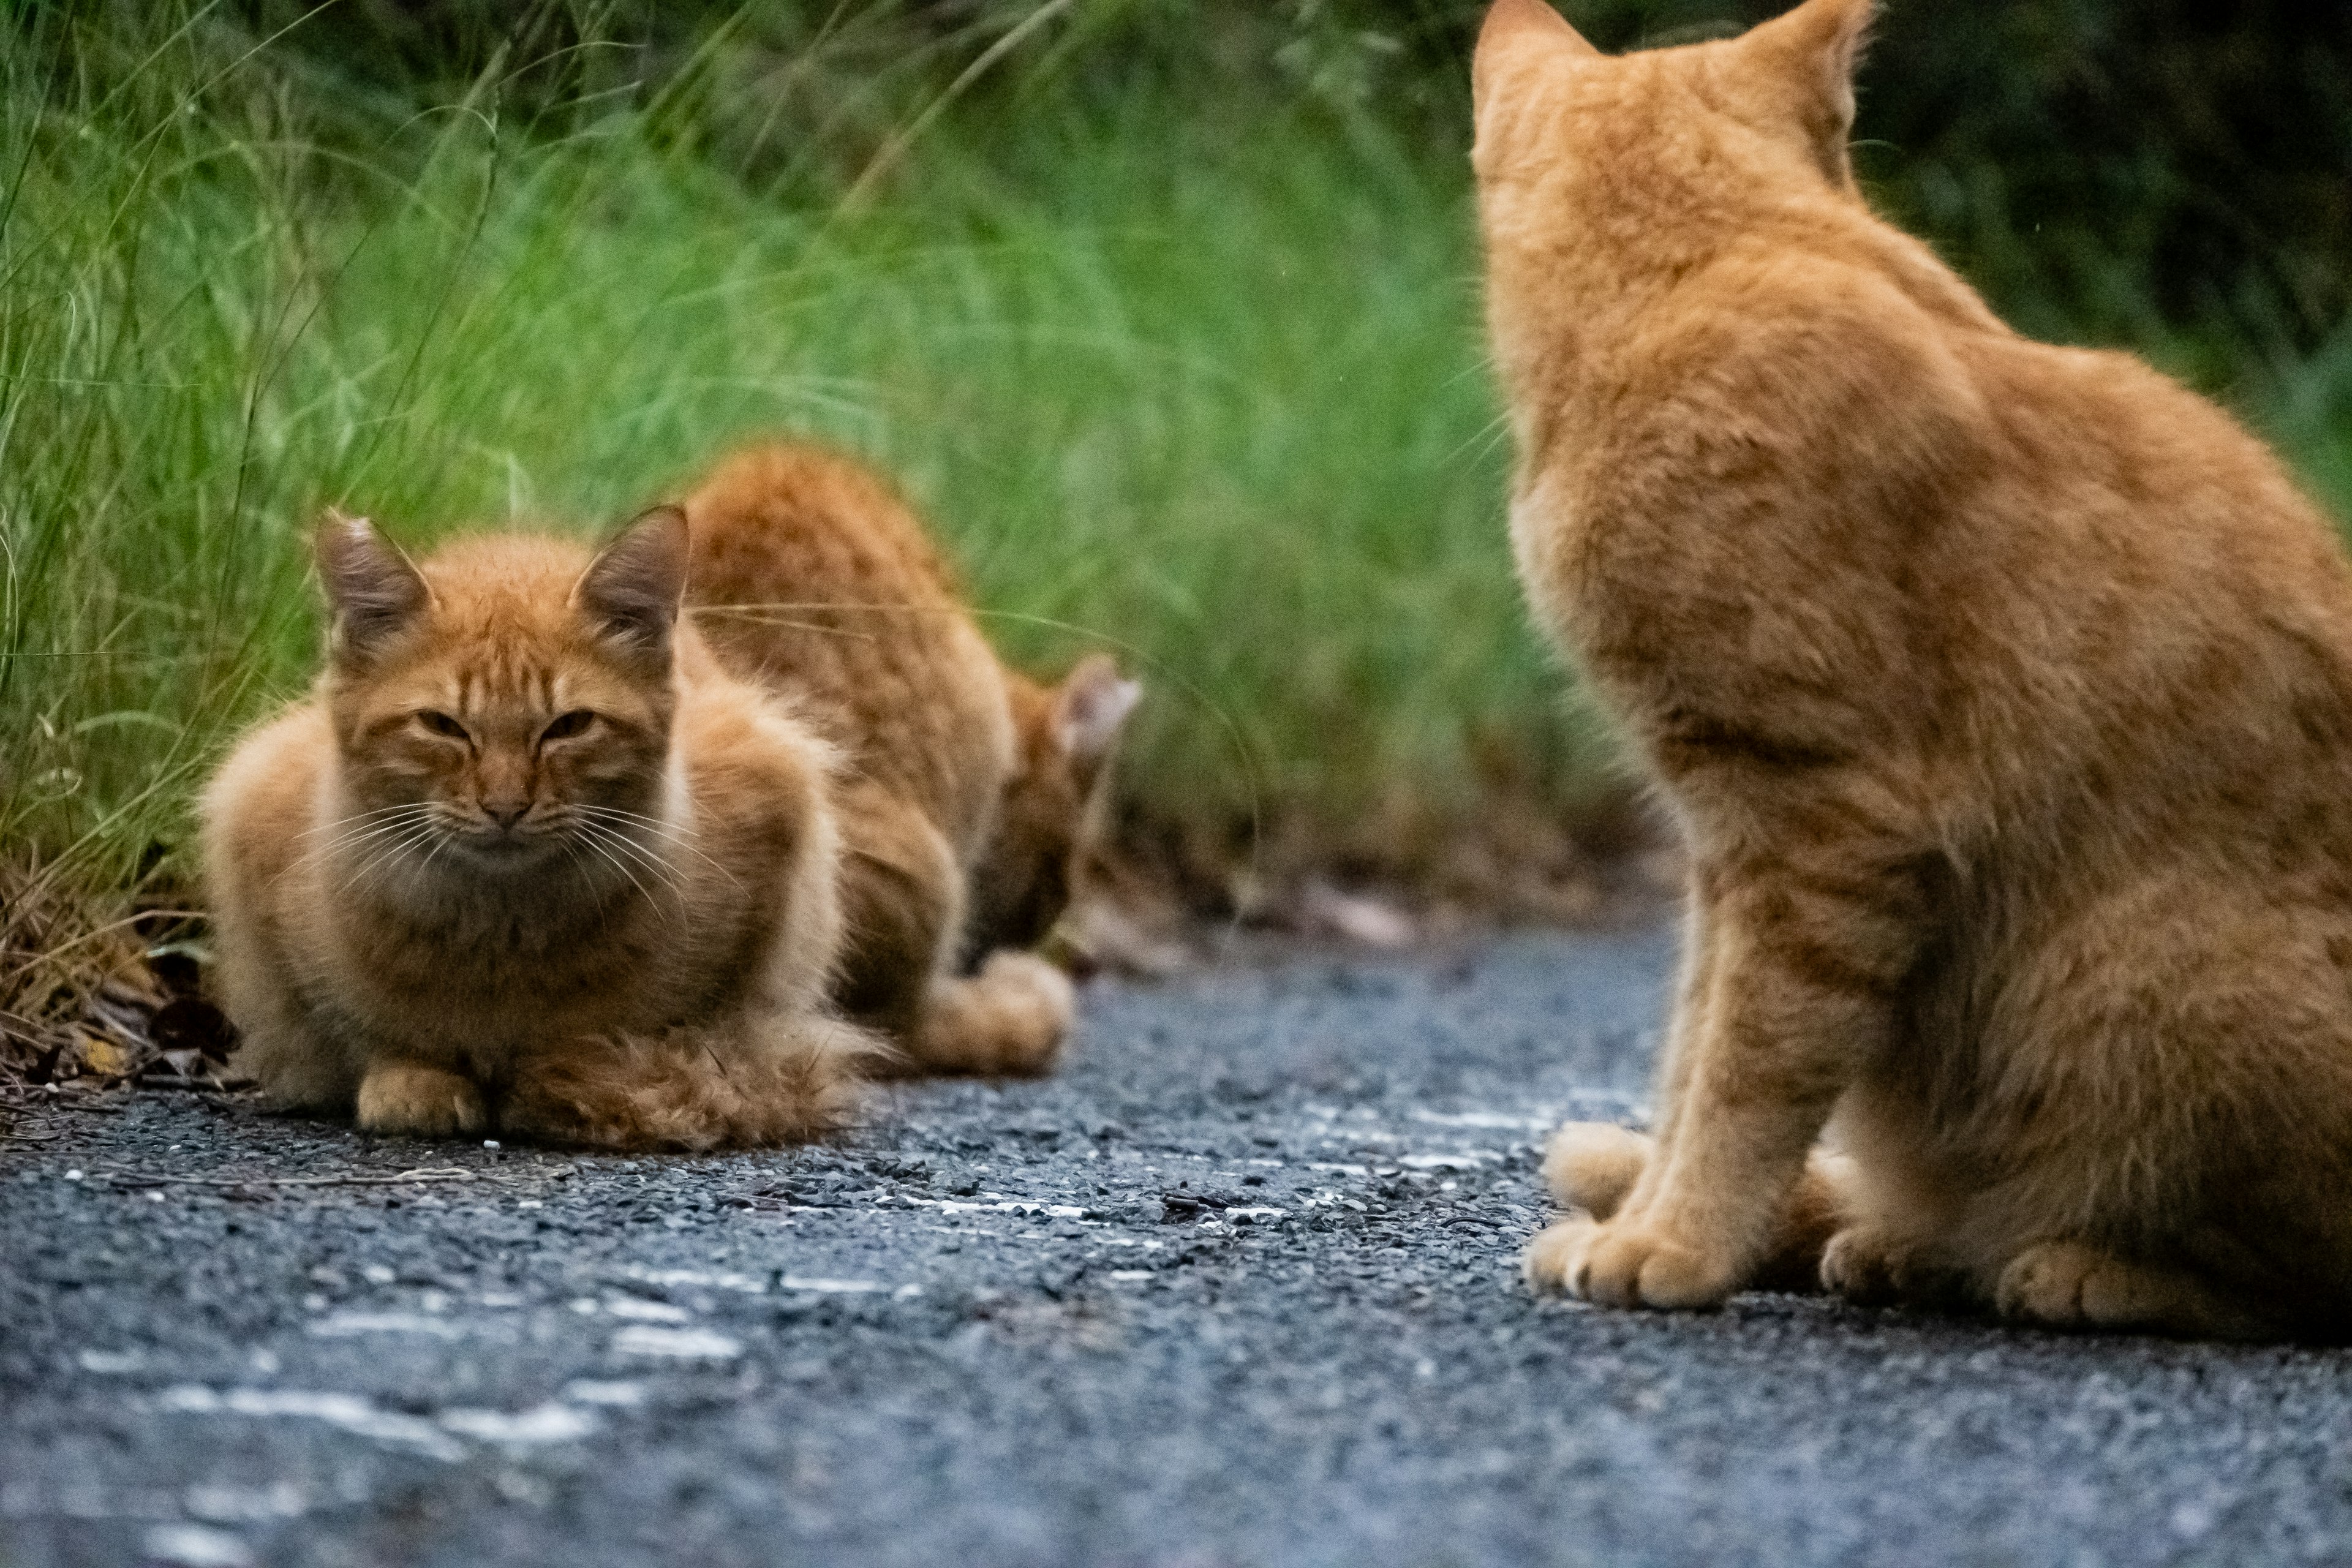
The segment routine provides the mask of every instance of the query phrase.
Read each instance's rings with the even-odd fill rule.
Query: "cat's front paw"
[[[395,1062],[376,1065],[366,1073],[358,1090],[354,1119],[359,1131],[382,1136],[442,1139],[482,1135],[490,1126],[487,1105],[478,1086],[467,1078],[438,1068],[415,1063]]]
[[[1578,1216],[1549,1226],[1531,1242],[1524,1262],[1528,1279],[1539,1289],[1556,1289],[1601,1305],[1675,1310],[1706,1309],[1721,1305],[1739,1285],[1738,1271],[1731,1262],[1679,1241],[1651,1226],[1624,1223],[1602,1224]]]

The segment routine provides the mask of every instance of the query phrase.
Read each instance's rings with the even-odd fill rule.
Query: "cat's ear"
[[[332,616],[330,640],[331,657],[340,662],[362,662],[374,657],[422,616],[432,602],[430,588],[407,557],[377,532],[368,519],[350,517],[331,508],[318,526],[314,537],[315,555],[322,588]]]
[[[1854,76],[1865,50],[1876,9],[1875,0],[1807,0],[1804,5],[1751,30],[1738,43],[1754,62],[1752,69],[1759,79],[1777,85],[1787,96],[1788,109],[1807,138],[1813,156],[1833,185],[1853,189],[1849,146],[1856,109]]]
[[[627,524],[605,545],[583,574],[572,593],[573,605],[592,622],[599,635],[625,652],[650,664],[667,666],[688,572],[690,536],[685,512],[672,504],[651,509]]]
[[[1054,742],[1082,772],[1095,770],[1108,759],[1126,721],[1143,696],[1141,684],[1124,677],[1109,656],[1097,653],[1083,658],[1055,689],[1051,721]]]
[[[1481,26],[1473,58],[1474,100],[1483,103],[1490,97],[1500,76],[1518,63],[1548,58],[1556,60],[1598,56],[1598,52],[1545,0],[1494,0]]]

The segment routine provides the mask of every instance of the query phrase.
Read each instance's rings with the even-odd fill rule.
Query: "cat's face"
[[[1473,155],[1490,260],[1528,271],[1529,286],[1559,288],[1579,258],[1600,254],[1672,267],[1767,211],[1829,194],[1857,201],[1846,148],[1855,105],[1851,78],[1873,11],[1874,0],[1812,0],[1739,37],[1612,58],[1599,53],[1543,0],[1495,0],[1483,26],[1474,64],[1475,140]]]
[[[1048,689],[1014,675],[1010,681],[1018,744],[1015,770],[1006,785],[992,842],[971,874],[966,950],[973,958],[997,948],[1029,948],[1044,939],[1066,909],[1087,847],[1102,831],[1109,763],[1120,730],[1142,694],[1139,684],[1123,678],[1110,658],[1096,654],[1082,660],[1059,685]]]
[[[598,556],[555,539],[491,535],[458,542],[414,565],[362,522],[333,517],[320,529],[318,559],[334,616],[328,695],[354,829],[384,828],[364,841],[389,858],[463,873],[520,868],[567,854],[585,863],[629,859],[626,845],[663,820],[674,699],[671,644],[687,554],[683,516],[667,508],[637,520]]]

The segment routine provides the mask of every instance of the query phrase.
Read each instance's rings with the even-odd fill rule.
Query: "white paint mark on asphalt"
[[[659,1288],[698,1287],[724,1289],[750,1294],[763,1294],[767,1288],[765,1280],[744,1274],[688,1269],[651,1269],[633,1265],[623,1271],[627,1279]]]
[[[1560,1114],[1519,1114],[1476,1110],[1454,1113],[1443,1113],[1416,1109],[1409,1113],[1411,1120],[1436,1126],[1510,1131],[1549,1131],[1558,1124]]]
[[[1065,1219],[1084,1219],[1088,1212],[1084,1207],[1006,1198],[1000,1194],[982,1194],[981,1201],[941,1200],[906,1196],[901,1200],[915,1206],[935,1207],[946,1214],[982,1212],[1008,1212]]]
[[[308,1332],[319,1337],[343,1337],[376,1333],[412,1333],[449,1340],[466,1337],[468,1331],[465,1325],[436,1317],[395,1311],[345,1310],[337,1312],[309,1325]]]
[[[785,1290],[819,1293],[849,1294],[878,1293],[890,1289],[886,1284],[874,1281],[783,1275],[779,1277],[779,1287]]]
[[[668,1323],[690,1322],[694,1315],[686,1309],[670,1304],[635,1298],[623,1297],[607,1300],[604,1310],[614,1317],[639,1321]]]
[[[1134,1282],[1148,1281],[1153,1278],[1155,1271],[1148,1269],[1123,1269],[1110,1271],[1108,1277],[1113,1280],[1124,1282]]]
[[[310,1508],[310,1496],[291,1481],[280,1480],[266,1488],[202,1484],[191,1485],[184,1495],[184,1504],[190,1516],[212,1523],[254,1522],[300,1517]]]
[[[739,1341],[709,1330],[672,1328],[646,1324],[632,1324],[622,1329],[614,1338],[611,1348],[617,1353],[680,1360],[726,1360],[739,1356],[743,1350]]]
[[[444,1411],[437,1417],[440,1426],[460,1435],[508,1447],[533,1447],[578,1441],[600,1430],[601,1423],[593,1414],[567,1405],[550,1402],[525,1411],[510,1413],[483,1408],[456,1408]]]
[[[142,1553],[147,1560],[173,1568],[252,1568],[257,1561],[248,1547],[236,1536],[200,1525],[167,1524],[150,1529],[142,1542]]]
[[[183,1385],[165,1390],[157,1398],[157,1407],[168,1413],[240,1415],[254,1418],[312,1419],[357,1436],[414,1448],[437,1459],[453,1462],[465,1457],[464,1447],[427,1420],[381,1409],[359,1395],[333,1392],[274,1389],[236,1389],[220,1391],[199,1385]]]
[[[643,1404],[646,1397],[646,1387],[638,1383],[582,1379],[566,1384],[561,1396],[571,1404],[612,1407],[634,1407]]]
[[[143,1352],[137,1351],[107,1351],[86,1349],[78,1353],[77,1361],[83,1371],[100,1375],[118,1375],[136,1372],[146,1363]]]

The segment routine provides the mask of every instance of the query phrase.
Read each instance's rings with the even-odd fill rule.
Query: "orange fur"
[[[1675,813],[1692,851],[1689,925],[1653,1148],[1570,1127],[1554,1159],[1563,1198],[1609,1197],[1530,1248],[1531,1277],[1610,1304],[1699,1308],[1723,1300],[1795,1242],[1832,1286],[1867,1298],[1962,1296],[2032,1321],[2210,1335],[2342,1337],[2352,1326],[2352,583],[2335,536],[2264,448],[2219,411],[2127,356],[2049,347],[2017,337],[1922,246],[1874,216],[1853,186],[1844,152],[1869,0],[1813,0],[1738,39],[1606,58],[1537,0],[1497,0],[1475,62],[1478,177],[1491,333],[1520,449],[1511,536],[1535,614],[1580,664]],[[1824,1130],[1850,1163],[1809,1156]]]
[[[333,520],[320,530],[320,565],[336,614],[329,667],[314,691],[245,740],[205,792],[205,842],[224,998],[244,1037],[238,1059],[282,1104],[355,1117],[363,1131],[425,1136],[508,1134],[616,1149],[698,1149],[808,1138],[839,1125],[854,1106],[857,1065],[873,1043],[827,1015],[824,994],[840,933],[827,748],[772,697],[726,673],[677,614],[688,552],[683,516],[667,508],[641,519],[598,556],[552,538],[490,536],[461,541],[413,567],[362,523]]]
[[[836,995],[852,1016],[888,1034],[912,1067],[939,1071],[1024,1075],[1049,1070],[1061,1049],[1073,1008],[1069,982],[1040,959],[991,950],[1038,941],[1060,916],[1090,801],[1136,690],[1100,656],[1085,660],[1059,688],[1042,688],[1003,668],[973,619],[950,573],[914,513],[873,474],[847,458],[804,446],[765,446],[740,453],[711,473],[685,503],[694,533],[690,596],[713,646],[746,677],[791,692],[848,759],[836,797],[845,847],[841,892],[849,933]],[[957,973],[966,954],[984,960],[971,974]]]

